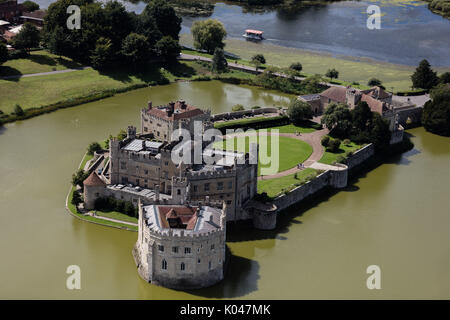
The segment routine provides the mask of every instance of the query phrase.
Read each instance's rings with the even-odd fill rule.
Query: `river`
[[[0,130],[0,245],[0,298],[30,298],[74,299],[89,298],[124,299],[188,299],[221,298],[277,299],[320,298],[450,298],[450,223],[448,190],[450,186],[450,139],[428,133],[422,128],[409,130],[416,148],[400,156],[395,157],[358,178],[348,188],[336,193],[328,193],[309,203],[300,205],[281,217],[277,230],[271,232],[255,231],[244,225],[235,226],[228,235],[228,245],[234,254],[225,281],[208,289],[187,292],[170,290],[145,283],[138,275],[131,253],[137,233],[103,227],[75,219],[65,211],[64,205],[71,175],[76,169],[87,145],[131,124],[139,124],[138,110],[151,98],[156,104],[179,98],[202,107],[209,107],[215,112],[229,110],[234,103],[262,106],[287,103],[289,96],[253,88],[239,87],[218,82],[196,82],[141,89],[113,97],[10,124]],[[366,285],[366,267],[374,264],[381,267],[381,290],[367,290]],[[77,264],[81,269],[81,290],[66,290],[66,267]]]
[[[428,10],[426,2],[414,0],[366,0],[364,1],[341,1],[328,4],[324,6],[315,6],[287,12],[282,10],[270,10],[263,12],[249,12],[239,6],[217,2],[214,11],[210,18],[217,19],[224,23],[229,38],[241,39],[245,29],[249,28],[263,30],[267,39],[265,43],[297,48],[331,54],[335,56],[345,56],[369,58],[380,61],[415,66],[425,57],[434,66],[450,66],[450,21]],[[367,17],[366,9],[370,5],[376,5],[380,7],[381,13],[381,30],[369,30],[366,25]],[[206,18],[195,18],[184,16],[182,24],[182,33],[189,33],[193,21]],[[145,6],[144,2],[133,3],[124,1],[127,10],[140,13]],[[54,0],[36,0],[44,9]]]

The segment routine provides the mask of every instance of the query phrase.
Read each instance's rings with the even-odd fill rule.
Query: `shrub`
[[[93,155],[94,153],[95,152],[100,151],[102,148],[98,142],[92,142],[88,147],[87,152],[89,155]]]
[[[346,158],[344,156],[340,155],[338,155],[335,162],[338,163],[345,163]]]
[[[329,141],[328,148],[331,152],[335,153],[339,150],[341,142],[341,140],[339,139],[333,139]]]
[[[330,141],[330,137],[328,136],[324,136],[323,138],[322,136],[321,142],[322,146],[325,146],[323,147],[328,148],[329,143]]]
[[[351,143],[350,139],[344,139],[343,142],[344,145],[349,146]]]
[[[22,116],[24,115],[24,111],[20,105],[18,104],[16,104],[14,110],[14,114],[18,116]]]
[[[302,64],[298,62],[294,63],[292,63],[289,68],[298,72],[302,71]]]
[[[237,104],[233,106],[232,109],[233,112],[240,111],[241,111],[245,110],[244,106],[240,104]]]

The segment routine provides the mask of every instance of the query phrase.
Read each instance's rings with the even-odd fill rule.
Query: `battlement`
[[[232,168],[224,168],[219,169],[217,168],[209,170],[205,169],[206,170],[194,171],[189,171],[186,173],[186,177],[191,180],[199,180],[217,178],[235,177],[236,175],[236,170],[233,166]]]

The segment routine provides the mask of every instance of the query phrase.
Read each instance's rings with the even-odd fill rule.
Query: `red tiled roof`
[[[94,170],[89,176],[89,177],[84,180],[83,183],[86,186],[104,186],[105,184],[98,176],[95,172]]]
[[[158,206],[159,215],[161,224],[163,228],[169,228],[169,224],[167,220],[169,218],[179,218],[182,224],[186,225],[186,230],[192,230],[195,226],[197,219],[196,211],[197,207],[175,206]]]
[[[346,103],[346,90],[348,89],[341,87],[331,87],[321,93],[320,96],[326,97],[327,98],[335,102],[342,103]]]
[[[390,95],[382,88],[377,86],[375,86],[366,91],[363,91],[367,94],[376,99],[384,99],[389,98]]]
[[[249,29],[245,30],[246,33],[250,33],[260,35],[264,34],[263,33],[263,31],[251,29]]]
[[[170,106],[158,107],[153,107],[150,109],[146,109],[146,113],[153,116],[167,120],[172,120],[170,121],[189,118],[205,113],[200,109],[191,105],[185,104],[183,109],[183,102],[177,101],[174,105],[174,111],[169,117],[166,110],[168,110]]]
[[[384,107],[384,103],[381,101],[375,99],[369,95],[365,94],[362,94],[361,99],[361,101],[365,101],[368,105],[372,112],[376,112],[380,114],[382,114],[385,108]]]

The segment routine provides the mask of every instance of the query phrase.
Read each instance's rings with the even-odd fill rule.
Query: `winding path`
[[[304,168],[294,167],[271,175],[261,176],[258,177],[258,180],[267,180],[281,177],[289,175],[294,174],[301,171],[305,168],[311,168],[322,169],[318,162],[324,154],[324,149],[321,143],[322,137],[329,133],[328,129],[324,128],[310,133],[294,134],[296,133],[278,133],[279,136],[287,137],[303,141],[307,143],[311,146],[313,151],[309,157],[303,162]],[[255,135],[253,134],[241,134],[237,133],[224,136],[224,139],[229,138],[236,136],[242,136]],[[257,132],[260,134],[272,135],[272,132]]]

